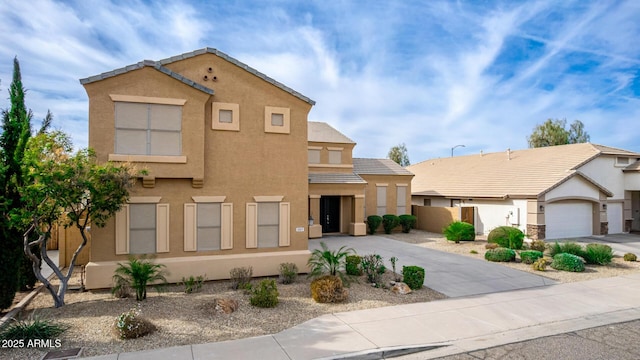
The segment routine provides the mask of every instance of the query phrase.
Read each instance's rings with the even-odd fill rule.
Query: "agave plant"
[[[329,275],[338,276],[343,280],[345,280],[344,272],[346,268],[346,259],[348,255],[355,254],[355,250],[351,248],[347,248],[343,246],[337,250],[330,250],[324,242],[320,243],[322,249],[317,249],[313,251],[309,260],[308,265],[311,270],[309,274],[310,277],[317,277],[323,275]]]
[[[112,293],[115,293],[125,286],[132,288],[136,292],[136,301],[141,301],[145,299],[147,294],[146,289],[148,284],[152,284],[157,291],[161,291],[167,282],[165,276],[165,265],[153,263],[153,259],[142,256],[138,258],[131,256],[126,264],[119,263],[114,275],[113,280],[115,285],[112,289]]]

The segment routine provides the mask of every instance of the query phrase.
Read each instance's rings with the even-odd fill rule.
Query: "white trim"
[[[253,197],[255,202],[280,202],[283,200],[284,196],[255,196]]]
[[[222,203],[226,200],[226,196],[192,196],[193,201],[196,203]]]
[[[175,105],[183,106],[186,103],[187,99],[165,98],[155,97],[137,96],[129,95],[109,94],[112,101],[140,103],[158,104]]]

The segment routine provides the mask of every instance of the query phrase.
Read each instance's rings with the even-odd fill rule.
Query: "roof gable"
[[[413,173],[412,173],[401,166],[391,159],[382,159],[360,158],[353,158],[354,172],[359,175],[408,175],[413,176]]]
[[[328,124],[324,122],[320,122],[308,121],[308,141],[313,142],[338,143],[351,144],[355,144],[355,142]]]

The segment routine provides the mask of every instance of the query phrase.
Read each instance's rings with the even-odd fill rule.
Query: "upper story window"
[[[308,163],[311,164],[319,164],[320,162],[321,147],[308,147]]]
[[[182,154],[182,106],[175,105],[115,101],[115,153],[126,155],[144,155],[177,156]]]
[[[271,133],[275,133],[290,134],[290,108],[277,107],[265,106],[265,132]]]
[[[626,166],[630,164],[630,159],[626,157],[616,157],[616,165]]]
[[[240,130],[239,119],[239,104],[230,103],[212,102],[212,129],[217,130],[238,131]]]
[[[328,150],[329,159],[329,164],[341,164],[342,162],[342,152],[343,148],[337,148],[329,147]]]

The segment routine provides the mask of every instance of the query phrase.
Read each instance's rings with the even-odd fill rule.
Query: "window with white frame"
[[[265,132],[270,133],[290,134],[290,108],[279,107],[267,106],[265,108]]]
[[[406,197],[406,193],[407,187],[405,186],[397,185],[396,189],[397,195],[396,193],[397,203],[397,211],[396,215],[400,215],[407,214]]]
[[[137,155],[179,156],[182,152],[181,134],[182,114],[182,106],[161,104],[128,102],[115,101],[115,154]]]
[[[197,206],[197,251],[216,250],[221,250],[221,203],[198,203]]]
[[[275,202],[262,202],[258,204],[257,224],[258,228],[257,238],[258,244],[258,248],[262,248],[277,247],[279,243],[279,203]]]
[[[282,202],[284,196],[254,196],[254,202],[246,204],[246,248],[266,248],[290,246],[290,202]]]
[[[148,254],[169,252],[169,204],[165,203],[160,203],[160,197],[132,197],[128,203],[122,206],[121,210],[116,213],[115,218],[115,254]]]
[[[377,215],[382,216],[386,214],[387,214],[387,206],[386,202],[387,186],[385,185],[378,185],[376,186],[377,194]]]
[[[129,204],[129,254],[151,254],[156,253],[156,204]]]
[[[236,131],[240,130],[239,120],[240,122],[239,113],[239,104],[230,103],[212,102],[212,129],[217,130]]]

